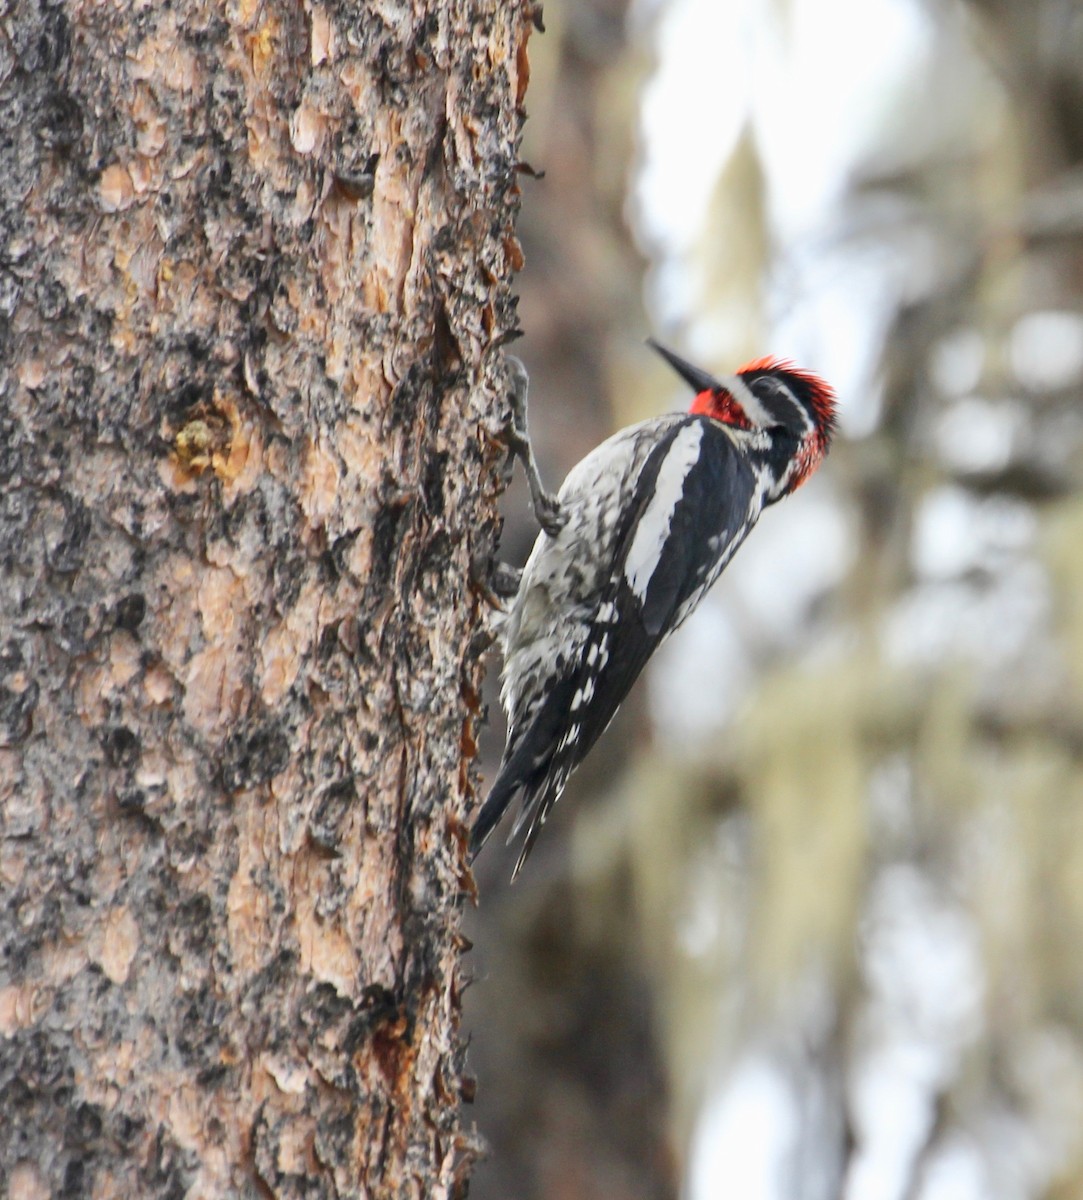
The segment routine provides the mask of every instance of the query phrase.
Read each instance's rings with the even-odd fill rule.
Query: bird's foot
[[[529,380],[525,367],[519,359],[508,355],[510,391],[512,414],[507,436],[507,443],[511,452],[522,462],[529,486],[536,520],[549,537],[556,538],[566,523],[567,516],[556,497],[546,490],[542,481],[527,427],[527,403]]]

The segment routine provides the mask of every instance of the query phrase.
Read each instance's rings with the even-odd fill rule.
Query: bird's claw
[[[535,514],[540,526],[549,537],[555,539],[565,527],[568,517],[567,513],[555,497],[543,491],[539,494],[532,497]]]

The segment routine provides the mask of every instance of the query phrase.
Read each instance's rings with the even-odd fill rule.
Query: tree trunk
[[[470,880],[462,857],[478,687],[481,608],[470,574],[495,542],[501,361],[495,350],[516,324],[508,278],[518,266],[516,163],[531,11],[492,0],[290,4],[277,0],[139,6],[21,1],[0,18],[0,835],[0,1191],[13,1196],[451,1196],[471,1154],[458,1125],[462,1079],[458,907]]]

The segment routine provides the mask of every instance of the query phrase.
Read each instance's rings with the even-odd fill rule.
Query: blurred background
[[[506,884],[514,858],[495,837],[477,865],[481,904],[467,919],[476,981],[465,998],[479,1129],[493,1153],[474,1175],[472,1200],[711,1200],[1064,1200],[1083,1196],[1083,100],[1083,4],[1072,0],[546,0],[546,35],[534,37],[525,158],[545,179],[524,179],[521,353],[532,377],[532,430],[549,484],[616,427],[689,402],[679,383],[642,343],[649,332],[718,373],[770,352],[825,375],[840,392],[841,431],[824,469],[793,497],[768,513],[702,608],[664,649],[557,807],[519,882]],[[521,480],[507,498],[504,555],[521,564],[535,533]],[[503,744],[494,658],[484,770],[490,780]]]

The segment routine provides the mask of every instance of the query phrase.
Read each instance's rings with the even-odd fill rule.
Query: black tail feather
[[[560,793],[559,789],[554,789],[550,780],[546,779],[540,786],[532,791],[525,797],[522,812],[517,820],[513,835],[526,823],[527,829],[525,838],[511,875],[511,881],[514,882],[528,857],[552,807]]]
[[[520,781],[509,776],[506,771],[502,771],[489,793],[473,825],[470,837],[469,858],[472,863],[504,815],[520,785]]]
[[[552,761],[531,768],[529,749],[520,744],[515,753],[503,765],[476,819],[471,832],[469,854],[471,863],[508,810],[518,793],[523,794],[520,807],[508,838],[509,844],[526,827],[524,843],[512,874],[512,882],[519,873],[554,803],[561,793],[568,774],[566,769],[554,775]]]
[[[578,759],[575,743],[562,742],[561,734],[565,727],[573,689],[576,685],[576,676],[570,676],[551,691],[545,704],[524,731],[511,730],[500,771],[478,814],[471,832],[469,852],[471,863],[502,819],[518,793],[522,793],[521,806],[513,826],[509,842],[526,826],[526,838],[512,876],[513,880],[520,871],[549,812],[561,793]]]

